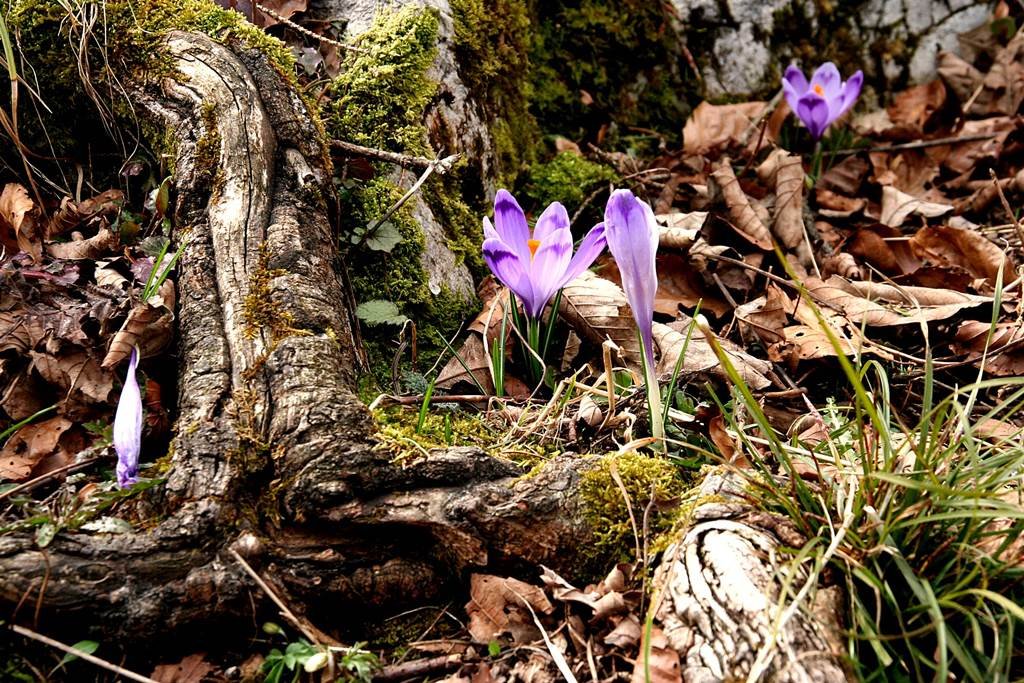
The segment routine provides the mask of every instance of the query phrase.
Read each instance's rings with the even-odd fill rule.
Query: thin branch
[[[990,139],[996,137],[999,133],[982,133],[963,136],[953,136],[898,144],[859,148],[849,148],[836,151],[833,155],[850,155],[865,152],[887,152],[919,149],[950,144],[956,144]]]
[[[337,41],[318,34],[304,27],[277,13],[260,3],[254,4],[258,10],[279,22],[308,37],[321,43],[325,43],[346,51],[364,54],[368,54],[367,50]]]
[[[142,683],[159,683],[153,679],[133,672],[95,656],[74,648],[63,643],[18,625],[11,625],[9,629],[25,637],[42,643],[71,655],[75,656],[128,679]]]
[[[439,160],[418,156],[392,152],[380,149],[367,147],[342,140],[331,139],[331,147],[355,155],[386,161],[407,168],[413,168],[424,169],[432,167],[440,175],[447,174],[461,155],[457,154]]]
[[[233,547],[229,552],[246,572],[268,596],[280,610],[282,615],[287,619],[314,645],[322,646],[320,640],[287,606],[270,586],[259,575]]]

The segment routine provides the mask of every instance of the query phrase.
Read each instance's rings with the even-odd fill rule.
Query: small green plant
[[[313,644],[304,639],[300,638],[287,644],[283,651],[275,647],[267,654],[262,668],[265,683],[298,682],[301,678],[303,673],[312,674],[326,669],[335,671],[338,675],[337,681],[343,681],[347,683],[370,683],[374,673],[381,667],[378,658],[371,652],[362,649],[362,643],[357,643],[351,647],[329,647]],[[263,625],[263,632],[269,635],[286,638],[284,630],[278,625],[272,622],[268,622]],[[318,676],[315,680],[324,680]]]

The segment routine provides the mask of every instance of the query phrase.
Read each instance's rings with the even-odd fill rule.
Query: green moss
[[[257,266],[250,275],[247,292],[243,304],[244,333],[247,338],[254,339],[262,331],[268,331],[272,345],[287,336],[298,332],[292,327],[293,317],[280,303],[274,300],[272,288],[273,280],[286,274],[285,270],[269,268],[269,252],[265,244],[261,244]]]
[[[533,90],[531,109],[545,132],[579,138],[590,136],[610,120],[628,126],[637,126],[667,131],[670,138],[676,137],[688,108],[683,96],[687,87],[684,77],[687,68],[661,3],[644,0],[568,0],[556,3],[533,0],[533,38],[530,55]]]
[[[437,13],[410,5],[393,12],[382,12],[370,29],[359,37],[358,44],[363,52],[353,54],[342,73],[327,90],[331,100],[325,110],[325,123],[333,136],[358,144],[405,153],[427,153],[426,140],[422,120],[423,112],[436,92],[437,84],[427,77],[426,72],[434,58],[438,27]]]
[[[526,189],[527,196],[535,203],[534,208],[539,211],[553,201],[563,202],[571,216],[582,203],[588,194],[601,184],[616,180],[618,176],[614,169],[602,164],[596,163],[570,152],[565,152],[558,155],[548,162],[536,165],[531,169]]]
[[[455,50],[460,69],[460,76],[483,107],[494,145],[499,185],[512,186],[518,175],[534,160],[538,128],[529,110],[530,86],[528,79],[531,26],[527,0],[452,0],[451,5],[454,20]]]
[[[219,41],[261,51],[287,80],[295,82],[293,57],[285,45],[245,20],[241,14],[221,8],[211,0],[83,0],[81,12],[95,13],[99,21],[85,41],[90,52],[85,60],[92,68],[89,78],[92,89],[102,98],[114,98],[102,104],[121,119],[132,115],[115,81],[128,76],[145,81],[165,77],[173,73],[159,44],[169,30],[199,31]],[[82,60],[76,51],[81,38],[82,22],[78,17],[70,17],[62,4],[53,0],[16,0],[5,17],[17,38],[17,50],[31,68],[25,74],[51,111],[41,121],[22,116],[26,140],[32,146],[47,150],[51,142],[57,155],[75,155],[107,138],[97,106],[86,93],[78,69]],[[162,152],[163,131],[143,131],[157,150]]]
[[[424,120],[425,110],[436,95],[437,84],[425,75],[435,57],[438,25],[436,12],[411,6],[380,14],[372,27],[357,40],[363,53],[356,53],[328,90],[331,97],[322,114],[331,136],[368,146],[415,154],[430,154]],[[397,229],[402,240],[389,252],[371,250],[353,237],[383,216],[405,192],[392,181],[393,167],[382,163],[375,165],[376,176],[367,181],[347,183],[343,196],[343,242],[350,245],[348,259],[357,300],[385,299],[394,302],[404,314],[417,322],[418,349],[422,362],[429,363],[444,349],[444,342],[478,306],[444,289],[435,296],[429,289],[427,275],[420,260],[425,246],[421,227],[412,216],[408,204],[388,219]],[[447,231],[447,247],[479,273],[482,266],[478,252],[479,218],[460,195],[471,175],[464,161],[447,176],[429,178],[419,195]],[[394,348],[391,341],[395,330],[372,328],[365,330],[366,348],[375,374],[381,383],[388,381]]]
[[[418,409],[394,407],[374,411],[374,417],[379,425],[378,436],[381,446],[397,458],[416,457],[426,450],[449,447],[454,445],[465,446],[475,445],[490,452],[495,450],[495,443],[501,433],[484,419],[483,413],[472,413],[465,411],[434,407],[427,412],[420,432],[416,430],[419,417]]]
[[[635,542],[629,507],[611,472],[614,466],[628,494],[634,517],[638,526],[642,524],[643,514],[653,494],[655,501],[663,503],[679,498],[689,487],[679,470],[664,458],[631,451],[621,455],[610,454],[601,458],[596,465],[582,475],[579,494],[585,518],[594,530],[595,540],[587,561],[593,571],[605,571],[614,562],[635,560]],[[657,507],[648,524],[651,546],[663,535],[672,529],[678,514],[657,512]]]

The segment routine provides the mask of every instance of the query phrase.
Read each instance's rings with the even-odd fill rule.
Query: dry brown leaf
[[[68,414],[80,412],[86,416],[94,406],[104,406],[110,404],[113,391],[113,379],[111,373],[104,372],[97,361],[85,350],[70,351],[55,355],[33,350],[29,352],[32,362],[32,367],[45,382],[59,390],[63,398],[63,410]]]
[[[214,666],[205,660],[205,654],[194,654],[186,657],[176,664],[163,664],[156,667],[150,677],[159,683],[201,683],[207,675],[215,670]]]
[[[873,169],[872,180],[883,187],[891,186],[901,191],[922,199],[940,172],[939,163],[927,150],[906,150],[897,153],[873,152],[868,155]]]
[[[27,190],[20,184],[10,183],[5,185],[0,196],[0,244],[8,257],[21,250],[31,256],[34,262],[39,263],[42,258],[42,240],[38,230],[37,217],[38,211],[33,200],[29,196]]]
[[[120,244],[118,235],[104,226],[92,237],[80,240],[61,243],[51,243],[46,246],[47,253],[54,258],[72,260],[95,260],[101,257],[114,253]]]
[[[936,265],[953,268],[961,268],[978,278],[984,278],[990,286],[995,286],[998,273],[1001,267],[1004,278],[1014,272],[1014,265],[1003,250],[977,231],[944,226],[928,226],[918,231],[909,241],[909,245],[918,259]]]
[[[659,627],[655,626],[650,629],[650,648],[646,642],[646,634],[640,645],[640,651],[637,657],[632,674],[631,683],[682,683],[679,653],[672,647],[664,633]]]
[[[988,139],[976,140],[950,145],[942,160],[942,166],[957,174],[969,174],[985,160],[997,160],[1000,156],[1008,135],[1020,126],[1020,117],[994,117],[992,118],[967,120],[958,134],[964,138],[986,134],[993,135]]]
[[[659,377],[671,376],[678,360],[685,347],[685,354],[680,365],[680,374],[684,375],[704,373],[713,375],[724,381],[728,381],[728,376],[720,364],[717,356],[702,333],[695,326],[687,346],[686,341],[686,331],[692,319],[686,318],[669,325],[654,323],[653,336],[660,355],[656,369]],[[719,343],[746,384],[751,388],[757,390],[766,388],[771,382],[766,375],[771,371],[771,364],[748,354],[727,340],[719,339]]]
[[[740,147],[744,144],[744,136],[754,120],[761,116],[767,103],[759,101],[722,105],[712,105],[704,100],[693,110],[684,127],[683,133],[684,143],[684,152],[688,155],[705,155],[715,152],[722,152],[731,148]],[[774,139],[769,130],[767,137]]]
[[[670,213],[656,216],[659,226],[659,249],[673,248],[683,251],[687,250],[697,238],[701,228],[707,218],[707,212],[696,211],[688,213]]]
[[[70,198],[64,198],[59,209],[51,218],[46,228],[46,238],[50,239],[67,233],[81,226],[93,218],[103,215],[114,215],[119,211],[124,199],[124,194],[120,190],[112,189],[80,202],[76,202]]]
[[[621,355],[636,368],[640,365],[640,345],[637,338],[636,325],[624,294],[618,285],[588,271],[564,287],[559,312],[581,338],[600,344],[608,337],[619,346]]]
[[[954,211],[953,205],[928,202],[905,193],[891,186],[887,186],[882,188],[882,200],[880,222],[885,225],[892,227],[900,227],[911,214],[929,218],[938,217]]]
[[[550,614],[554,609],[541,588],[516,579],[483,574],[472,574],[470,581],[470,599],[466,606],[466,611],[470,619],[467,629],[475,642],[486,644],[507,633],[511,633],[516,643],[533,642],[530,636],[537,633],[529,611],[524,605],[524,600],[537,614]]]
[[[788,322],[789,315],[793,309],[793,303],[785,293],[774,283],[769,283],[766,288],[766,294],[737,308],[735,312],[736,318],[740,321],[742,329],[752,331],[757,335],[764,344],[773,344],[784,340],[783,330]]]
[[[723,416],[719,414],[711,418],[708,423],[708,432],[709,436],[725,462],[730,463],[742,468],[749,468],[750,464],[735,440],[728,432]]]
[[[887,108],[887,112],[891,121],[898,125],[905,125],[918,134],[923,133],[934,116],[945,104],[947,95],[945,87],[941,80],[936,79],[929,82],[915,86],[896,94]]]
[[[861,281],[850,281],[833,275],[826,282],[814,277],[807,277],[804,284],[815,300],[840,312],[854,325],[891,326],[921,323],[947,319],[963,309],[992,303],[991,297],[962,293],[944,289],[908,286],[904,287]]]
[[[632,649],[640,642],[642,635],[642,628],[638,618],[635,615],[631,614],[625,617],[620,619],[613,630],[606,635],[603,642],[608,645],[624,649]]]
[[[988,348],[983,369],[986,373],[996,376],[1024,376],[1024,325],[1021,321],[997,323],[994,330],[990,324],[977,321],[964,321],[957,330],[953,347],[954,352],[963,355],[965,360],[972,361],[980,360],[986,353],[986,343]]]
[[[846,251],[856,256],[887,275],[896,276],[914,272],[922,265],[921,261],[915,254],[908,241],[899,229],[881,225],[875,225],[857,229],[845,246]]]
[[[138,347],[142,358],[158,355],[173,339],[173,314],[168,308],[139,302],[130,312],[122,327],[115,336],[102,364],[103,369],[112,369],[130,355],[132,348]]]
[[[657,313],[674,317],[680,312],[680,307],[692,309],[700,302],[703,310],[709,311],[719,318],[731,310],[731,306],[719,296],[718,292],[708,288],[701,274],[691,266],[687,259],[679,254],[660,252],[655,256],[658,275],[658,287],[655,298],[654,309]],[[600,275],[621,287],[621,274],[614,259],[608,255],[603,257],[598,261]]]
[[[830,218],[847,218],[864,209],[868,203],[865,199],[848,197],[818,186],[815,191],[819,213]]]
[[[861,279],[864,275],[852,254],[841,252],[834,252],[823,259],[821,263],[822,274],[826,277],[837,275],[849,279]]]
[[[44,421],[24,426],[11,436],[0,451],[0,480],[23,481],[31,476],[39,476],[71,462],[76,454],[85,448],[85,438],[73,422],[62,416],[58,416]]]
[[[833,166],[824,173],[817,183],[816,187],[851,197],[858,197],[861,192],[861,186],[870,169],[869,162],[858,156],[849,156]]]
[[[474,378],[487,395],[494,395],[495,389],[491,376],[489,358],[485,352],[482,337],[478,334],[470,333],[459,351],[458,357],[453,357],[440,372],[435,383],[436,388],[449,389],[462,382],[474,384]]]
[[[737,233],[752,244],[768,252],[773,249],[771,234],[739,184],[728,157],[724,157],[716,163],[709,179],[709,191],[713,199],[724,203],[728,210],[730,223]]]

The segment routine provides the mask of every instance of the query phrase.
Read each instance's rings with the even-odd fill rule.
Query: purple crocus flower
[[[485,261],[498,280],[516,294],[522,302],[527,316],[532,319],[539,319],[547,303],[556,292],[586,270],[600,254],[606,243],[603,224],[597,224],[583,239],[576,254],[572,255],[573,243],[567,211],[561,203],[555,202],[549,205],[539,217],[532,235],[523,211],[510,193],[503,189],[495,195],[494,226],[486,216],[483,220],[484,240],[482,249]]]
[[[116,471],[119,487],[124,488],[137,482],[137,477],[141,444],[143,409],[140,390],[136,375],[138,360],[138,351],[133,348],[130,358],[128,370],[116,410],[113,428],[113,444],[118,457]]]
[[[654,365],[652,328],[653,324],[654,300],[658,285],[655,260],[659,239],[659,232],[651,206],[640,200],[628,189],[614,191],[606,204],[604,225],[608,246],[619,268],[623,288],[641,335],[647,367],[653,371]]]
[[[785,71],[782,82],[785,97],[791,109],[804,124],[815,140],[819,140],[827,127],[850,109],[860,94],[863,83],[863,73],[859,70],[844,83],[835,64],[827,61],[815,71],[809,84],[801,69],[791,64]]]

